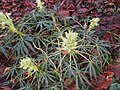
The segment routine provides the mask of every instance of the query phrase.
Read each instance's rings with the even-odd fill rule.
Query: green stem
[[[77,23],[83,28],[82,24],[76,20],[77,19],[71,18]]]
[[[62,62],[66,55],[66,53],[60,60],[60,62],[58,66],[58,69],[62,64]]]
[[[57,32],[61,32],[60,28],[57,26],[56,21],[54,15],[52,15],[52,20],[53,18],[55,28],[59,31]]]
[[[72,66],[72,56],[71,58],[72,55],[70,53],[70,70]]]
[[[80,53],[79,54],[76,50],[75,52],[81,56],[88,61],[92,61],[90,60]]]

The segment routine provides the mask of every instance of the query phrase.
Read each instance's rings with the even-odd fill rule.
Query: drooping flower
[[[73,52],[77,47],[78,42],[77,44],[78,33],[71,31],[67,32],[65,32],[65,37],[63,36],[61,36],[62,40],[61,45],[62,43],[62,50],[66,50],[69,54],[72,50]]]
[[[97,23],[101,20],[98,18],[94,18],[90,21],[90,25],[88,31],[90,32],[95,26],[100,25]]]
[[[30,73],[34,72],[38,71],[38,68],[32,60],[31,58],[27,57],[22,59],[21,58],[20,64],[20,68],[22,68],[28,72],[28,74],[32,74]]]
[[[44,2],[43,2],[40,0],[36,0],[37,6],[41,11],[43,8]]]

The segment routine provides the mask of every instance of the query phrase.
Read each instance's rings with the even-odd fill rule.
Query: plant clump
[[[36,0],[37,6],[36,10],[27,15],[21,20],[14,24],[13,23],[12,21],[6,14],[0,13],[3,18],[2,20],[0,17],[0,21],[2,29],[9,30],[14,33],[8,33],[8,35],[2,34],[5,36],[1,36],[2,44],[1,46],[0,44],[0,51],[9,59],[14,56],[14,63],[13,61],[14,67],[6,74],[7,78],[6,80],[10,78],[14,79],[18,82],[16,83],[12,83],[14,84],[12,88],[12,89],[16,88],[21,90],[71,90],[70,87],[74,84],[76,90],[92,90],[92,85],[91,81],[95,80],[96,81],[98,77],[98,75],[103,73],[102,70],[103,66],[107,64],[111,63],[111,61],[109,61],[109,49],[108,51],[109,46],[105,41],[101,39],[97,30],[94,28],[100,24],[97,23],[101,20],[98,18],[99,17],[90,19],[84,20],[84,24],[83,21],[76,17],[70,17],[66,19],[62,20],[61,19],[57,17],[56,12],[49,10],[43,6],[44,3],[40,0]],[[67,21],[71,20],[75,24],[72,24]],[[110,76],[108,75],[104,75],[105,78]],[[24,31],[24,36],[23,34],[19,31]],[[110,82],[113,80],[110,80],[109,84]],[[112,76],[109,78],[111,79]],[[19,85],[16,87],[14,86]],[[27,73],[27,75],[24,74]]]

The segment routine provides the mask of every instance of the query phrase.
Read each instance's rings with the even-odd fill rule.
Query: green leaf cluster
[[[15,24],[17,28],[25,33],[25,36],[20,37],[14,34],[8,34],[7,36],[3,37],[3,41],[4,41],[0,48],[4,55],[8,54],[9,58],[13,55],[15,54],[17,60],[13,61],[15,62],[15,67],[10,70],[8,74],[8,78],[15,78],[17,82],[18,83],[14,83],[13,89],[16,84],[18,84],[19,85],[18,90],[27,90],[25,89],[32,90],[36,90],[34,89],[41,90],[69,90],[69,86],[73,83],[72,79],[76,85],[76,90],[89,90],[89,86],[88,88],[87,85],[92,86],[90,82],[91,80],[96,79],[97,75],[102,73],[102,67],[108,62],[104,60],[107,57],[104,55],[108,55],[110,54],[108,50],[109,46],[107,43],[100,38],[97,31],[93,30],[96,25],[97,27],[99,19],[97,18],[93,18],[90,22],[90,26],[87,26],[87,25],[89,21],[87,18],[85,21],[85,25],[80,24],[79,19],[74,17],[70,17],[66,20],[60,21],[56,14],[56,13],[53,12],[46,9],[45,11],[41,11],[37,9],[32,12],[24,17],[24,18],[16,23]],[[32,79],[29,83],[29,79],[25,77],[24,72],[28,71],[30,75],[31,74]],[[75,25],[68,23],[69,19],[75,21]],[[67,86],[65,86],[65,82],[68,78],[70,81]],[[6,49],[9,48],[9,51]],[[16,30],[15,33],[17,33]],[[7,48],[4,47],[7,46]],[[7,38],[10,37],[9,39]],[[9,52],[10,54],[7,53]]]

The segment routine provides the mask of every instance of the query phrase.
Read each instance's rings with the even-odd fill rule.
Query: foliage
[[[41,90],[58,90],[69,89],[69,86],[72,85],[72,84],[74,80],[76,90],[81,90],[79,89],[87,88],[88,90],[88,86],[92,86],[90,82],[94,79],[97,80],[97,75],[102,73],[102,67],[107,63],[103,60],[105,57],[105,55],[109,55],[109,51],[106,49],[110,46],[98,36],[98,32],[93,28],[98,25],[99,18],[94,18],[90,21],[88,20],[86,21],[90,23],[90,25],[85,23],[86,25],[87,26],[80,24],[80,23],[78,18],[70,17],[66,20],[60,21],[59,19],[53,11],[43,10],[37,9],[32,12],[24,17],[22,20],[15,23],[16,27],[20,30],[26,34],[20,37],[18,36],[20,35],[13,34],[9,34],[7,36],[3,37],[4,43],[4,44],[0,47],[2,48],[6,45],[8,46],[10,50],[13,50],[7,55],[11,56],[15,54],[17,60],[15,60],[16,64],[14,64],[16,68],[12,68],[7,74],[7,79],[9,78],[13,78],[17,81],[16,82],[12,88],[14,88],[18,85],[17,89],[20,90],[36,90],[34,89]],[[69,24],[67,21],[72,20],[78,23],[74,25]],[[71,81],[66,86],[64,82],[68,79]],[[5,51],[3,49],[2,51],[5,55],[7,50],[6,48]],[[8,36],[10,37],[10,40],[8,40]]]
[[[119,90],[120,88],[120,84],[116,83],[115,83],[111,84],[111,85],[109,89],[110,90]]]

